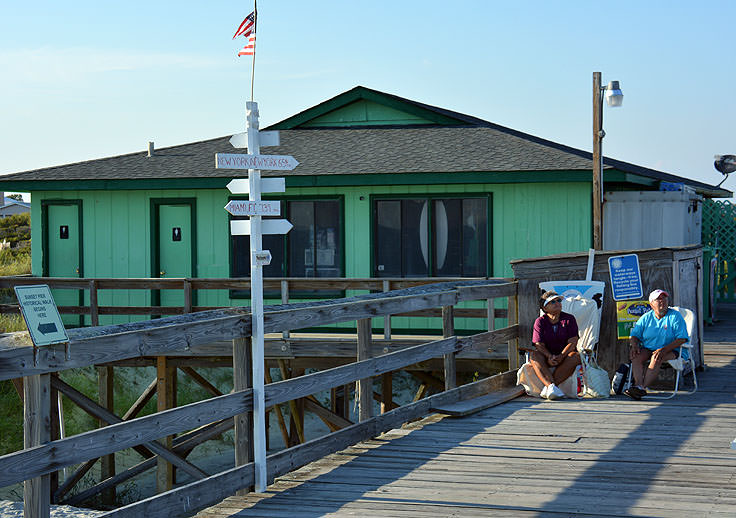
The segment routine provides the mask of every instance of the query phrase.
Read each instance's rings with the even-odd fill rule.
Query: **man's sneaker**
[[[642,397],[646,396],[647,394],[646,390],[640,388],[636,386],[631,386],[623,392],[633,399],[638,401],[642,399]]]
[[[549,394],[549,391],[552,386],[553,385],[548,385],[543,388],[540,394],[540,397],[543,399],[547,399]]]
[[[565,394],[560,388],[555,385],[557,384],[551,384],[549,389],[548,391],[547,398],[550,400],[555,400],[565,398]]]

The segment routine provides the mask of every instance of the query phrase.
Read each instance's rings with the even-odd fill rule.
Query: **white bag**
[[[585,353],[581,355],[581,360],[583,365],[585,385],[585,395],[591,397],[596,397],[607,398],[610,396],[611,384],[606,370],[602,369],[591,355]]]

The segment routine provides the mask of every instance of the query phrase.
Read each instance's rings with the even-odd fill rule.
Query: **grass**
[[[4,454],[22,449],[23,445],[23,405],[11,380],[0,381],[0,454]],[[16,258],[6,248],[0,252],[0,276],[31,274],[31,257],[29,253],[18,254]],[[19,314],[0,314],[0,333],[6,333],[26,330],[25,322]],[[16,301],[11,290],[0,290],[0,298],[9,301]],[[7,230],[8,221],[0,225],[0,232]],[[26,220],[20,220],[21,224]]]
[[[31,255],[28,253],[24,253],[18,255],[14,260],[6,262],[2,260],[2,254],[0,254],[0,276],[14,276],[27,274],[31,274]]]

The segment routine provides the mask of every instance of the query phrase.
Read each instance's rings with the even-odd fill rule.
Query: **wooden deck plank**
[[[435,415],[342,450],[277,479],[266,493],[233,497],[197,515],[202,518],[248,517],[343,518],[350,516],[437,518],[443,516],[557,517],[578,516],[592,518],[623,516],[671,517],[676,516],[736,516],[736,452],[728,447],[736,432],[736,343],[706,344],[706,371],[698,373],[700,390],[693,396],[678,395],[672,400],[635,402],[625,398],[569,400],[549,402],[523,396],[458,419]]]

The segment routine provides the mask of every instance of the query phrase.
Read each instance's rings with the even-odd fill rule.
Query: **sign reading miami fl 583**
[[[263,155],[237,154],[215,153],[216,168],[233,169],[283,170],[288,171],[293,170],[299,163],[295,158],[289,155]]]

